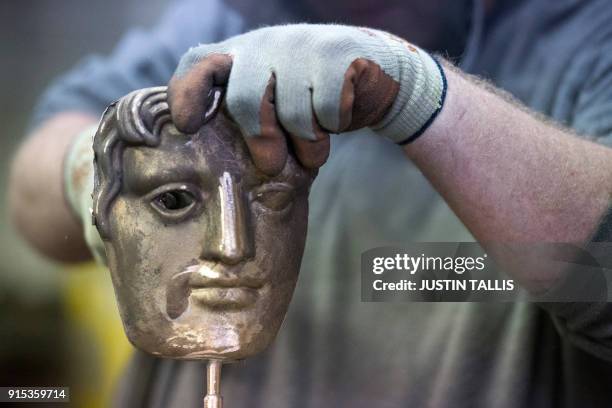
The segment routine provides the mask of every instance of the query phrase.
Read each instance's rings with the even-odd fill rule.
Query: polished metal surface
[[[139,89],[107,108],[94,140],[95,164],[94,220],[104,242],[115,292],[126,334],[136,347],[156,356],[191,360],[212,358],[208,371],[215,378],[210,401],[216,400],[221,362],[249,357],[265,349],[276,336],[289,305],[297,279],[306,237],[309,189],[315,174],[302,168],[291,154],[283,171],[276,177],[266,176],[255,167],[238,128],[221,107],[222,96],[218,91],[210,98],[214,105],[208,110],[207,122],[197,133],[190,135],[179,132],[172,123],[166,99],[166,88]]]

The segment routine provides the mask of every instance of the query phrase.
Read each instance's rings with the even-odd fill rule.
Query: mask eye
[[[194,203],[195,199],[192,194],[186,191],[176,190],[171,191],[163,192],[155,198],[155,201],[158,206],[166,211],[176,211],[181,210],[188,207]]]
[[[253,200],[267,209],[279,212],[289,207],[293,201],[295,195],[292,188],[283,184],[284,185],[275,185],[269,186],[259,191],[255,192]]]
[[[150,203],[155,211],[170,221],[179,221],[189,214],[191,214],[193,209],[197,206],[198,200],[196,195],[188,185],[167,185],[155,190],[149,194]]]

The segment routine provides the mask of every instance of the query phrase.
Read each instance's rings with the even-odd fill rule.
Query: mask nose
[[[254,254],[254,248],[251,229],[248,220],[245,198],[241,193],[240,187],[228,172],[224,172],[219,179],[218,193],[215,208],[210,211],[207,226],[208,233],[206,235],[201,258],[211,261],[230,265],[234,265],[252,258]]]

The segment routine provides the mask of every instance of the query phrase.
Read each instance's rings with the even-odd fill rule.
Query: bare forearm
[[[93,116],[81,113],[63,113],[49,120],[28,137],[19,150],[12,165],[9,189],[9,203],[11,218],[22,235],[30,244],[46,256],[60,261],[69,262],[88,259],[90,255],[83,238],[82,228],[79,222],[69,208],[64,198],[63,173],[63,162],[65,154],[72,141],[79,132],[95,123],[97,119]]]
[[[609,205],[612,188],[612,149],[578,138],[569,132],[538,118],[511,102],[447,67],[448,91],[446,103],[439,116],[429,129],[415,142],[406,146],[405,151],[442,195],[479,242],[525,243],[530,242],[585,242],[593,235]]]

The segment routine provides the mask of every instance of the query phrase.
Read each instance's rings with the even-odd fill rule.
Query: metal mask
[[[95,163],[94,220],[104,242],[109,266],[123,324],[128,338],[137,348],[157,356],[185,359],[237,360],[254,355],[268,346],[276,336],[286,312],[297,280],[307,231],[308,195],[314,172],[304,169],[291,154],[283,171],[276,177],[267,177],[254,166],[238,128],[219,107],[221,93],[217,90],[205,125],[196,134],[182,134],[172,123],[166,99],[166,87],[137,90],[109,107],[103,117],[94,140]]]

